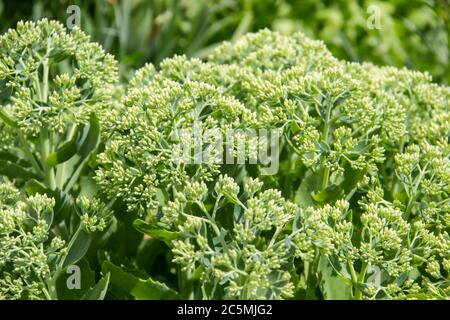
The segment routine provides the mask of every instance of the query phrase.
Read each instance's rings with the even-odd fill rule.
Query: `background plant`
[[[146,62],[153,62],[156,66],[165,58],[177,54],[204,57],[223,40],[235,40],[247,32],[268,28],[287,34],[292,34],[300,30],[312,38],[324,40],[332,53],[340,59],[359,62],[370,61],[382,65],[406,66],[412,69],[430,72],[438,82],[449,83],[449,3],[445,0],[386,1],[344,0],[339,1],[253,0],[190,1],[186,0],[131,1],[76,1],[72,2],[60,1],[32,0],[19,3],[3,1],[0,10],[3,32],[8,27],[13,27],[18,20],[31,18],[36,19],[46,17],[65,22],[67,5],[79,5],[81,9],[81,28],[89,34],[120,61],[122,74],[127,78],[132,77],[132,69],[140,67]],[[380,10],[380,28],[369,29],[367,23],[374,11],[368,7]]]

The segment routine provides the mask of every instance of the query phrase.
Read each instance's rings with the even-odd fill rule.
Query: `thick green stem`
[[[64,181],[66,173],[66,165],[67,161],[62,163],[56,168],[56,185],[61,191],[64,187]],[[76,131],[76,125],[72,125],[68,132],[66,141],[68,141],[72,140],[74,135]]]
[[[326,117],[322,134],[322,140],[327,144],[328,144],[328,140],[330,124],[331,120],[330,121],[331,115],[331,109],[333,104],[330,102],[328,102],[327,105]],[[328,186],[329,172],[330,171],[329,167],[325,166],[323,170],[323,172],[321,190],[325,190]]]
[[[359,277],[358,279],[360,283],[364,282],[365,275],[368,267],[368,263],[367,262],[363,262],[360,274],[359,273]]]
[[[330,125],[331,117],[331,109],[333,105],[334,104],[330,101],[328,101],[327,104],[326,117],[322,134],[322,140],[326,142],[328,142],[329,129]]]
[[[187,299],[194,299],[194,293],[192,283],[189,279],[190,279],[190,273],[187,271],[183,271],[179,265],[177,271],[178,275],[178,282],[179,290],[182,296]]]
[[[329,167],[324,167],[323,172],[321,188],[321,190],[325,190],[328,186],[329,174]]]
[[[367,270],[367,269],[369,265],[367,262],[363,262],[362,266],[358,279],[358,283],[362,283],[365,282],[365,277]],[[356,290],[357,296],[355,297],[359,300],[362,299],[362,293],[358,285],[357,292]]]
[[[42,98],[43,102],[47,102],[48,96],[49,87],[48,85],[49,75],[49,71],[48,58],[46,58],[43,63],[43,81]]]
[[[354,269],[353,265],[351,261],[348,261],[347,264],[348,265],[352,280],[353,286],[353,291],[354,299],[357,300],[361,300],[362,295],[359,286],[359,281],[356,273]]]
[[[197,204],[202,210],[205,214],[210,224],[217,236],[225,252],[228,252],[228,247],[224,239],[223,240],[223,236],[212,217],[211,216],[208,212],[203,203],[199,202],[197,202]]]
[[[51,143],[48,130],[47,128],[42,128],[41,131],[40,135],[41,145],[41,159],[42,167],[44,168],[45,180],[45,181],[50,189],[55,189],[56,187],[55,174],[53,168],[49,166],[48,165],[46,161],[50,153],[51,147]]]
[[[45,180],[50,189],[55,189],[56,187],[55,174],[53,168],[47,164],[47,159],[49,155],[52,151],[52,136],[49,132],[49,128],[43,127],[40,132],[41,152],[41,160],[45,175]],[[47,103],[49,91],[49,64],[48,55],[50,50],[51,40],[52,39],[48,39],[47,46],[47,52],[45,56],[42,61],[43,67],[42,84],[42,102]]]
[[[46,288],[42,288],[42,290],[47,300],[53,300],[51,296]]]
[[[320,260],[320,256],[318,252],[317,252],[313,260],[309,262],[305,262],[305,271],[304,271],[306,287],[306,299],[311,300],[317,300],[316,289],[318,285],[318,277],[317,277],[319,266]]]
[[[429,162],[427,162],[427,163],[421,171],[419,176],[418,176],[409,200],[404,214],[406,218],[409,218],[410,214],[415,202],[419,196],[420,195],[420,191],[418,191],[420,184],[422,181],[426,173],[426,170],[429,164]]]

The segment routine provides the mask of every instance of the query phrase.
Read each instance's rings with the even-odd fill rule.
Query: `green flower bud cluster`
[[[89,42],[89,37],[75,27],[69,34],[63,25],[57,22],[44,19],[37,22],[18,22],[16,29],[11,29],[0,37],[0,80],[3,80],[1,91],[6,93],[6,100],[2,102],[1,112],[18,123],[18,127],[28,136],[36,137],[42,127],[51,128],[55,133],[62,134],[74,124],[87,123],[91,113],[95,112],[99,116],[111,107],[111,94],[113,90],[113,85],[118,81],[117,64],[114,58],[110,55],[105,53],[101,46],[95,43]]]
[[[109,139],[106,143],[106,151],[98,157],[101,167],[97,172],[96,180],[109,196],[123,198],[131,211],[135,210],[141,213],[159,206],[158,193],[171,193],[172,188],[182,188],[191,176],[197,181],[209,181],[218,174],[219,164],[214,161],[216,146],[222,142],[218,139],[226,135],[227,129],[245,128],[244,124],[252,121],[254,117],[237,99],[223,95],[220,88],[203,80],[187,80],[181,83],[165,77],[165,66],[170,65],[170,72],[176,73],[179,64],[194,65],[201,62],[195,61],[191,62],[181,57],[166,61],[162,66],[164,71],[155,74],[153,66],[149,65],[137,73],[123,102],[124,108],[106,125]],[[212,161],[204,161],[203,155],[210,151]]]
[[[48,289],[45,281],[51,276],[56,269],[56,263],[66,252],[66,245],[64,240],[52,234],[50,227],[53,216],[54,199],[38,194],[34,196],[25,197],[15,188],[11,184],[1,183],[0,188],[0,299],[48,299]]]
[[[81,222],[84,227],[90,232],[103,231],[106,227],[110,220],[112,213],[103,202],[95,198],[89,199],[84,196],[80,196],[77,200],[77,204],[81,211]]]
[[[383,199],[383,192],[372,179],[368,184],[367,196],[360,200],[353,212],[349,208],[349,202],[338,200],[334,206],[327,205],[321,208],[308,208],[304,222],[305,234],[310,235],[312,242],[305,242],[305,246],[310,244],[309,251],[303,249],[302,258],[313,260],[314,253],[319,251],[321,256],[326,257],[336,273],[353,286],[353,294],[355,298],[375,298],[404,299],[420,297],[433,298],[444,298],[449,295],[450,281],[448,274],[448,260],[450,256],[450,238],[446,226],[438,227],[433,223],[428,223],[420,216],[408,219],[404,207],[400,208]],[[299,237],[305,237],[302,233]]]
[[[197,277],[203,298],[218,298],[223,291],[227,298],[282,298],[291,296],[303,288],[319,287],[326,294],[321,282],[327,271],[343,281],[342,286],[349,289],[352,298],[444,298],[449,296],[450,148],[450,88],[433,84],[430,75],[403,69],[345,62],[335,59],[322,43],[298,34],[288,37],[265,30],[245,36],[233,43],[223,43],[204,61],[179,56],[163,61],[158,70],[151,64],[136,72],[118,116],[108,122],[109,137],[104,153],[99,156],[101,166],[95,177],[103,191],[124,201],[129,211],[147,213],[163,230],[179,236],[172,244],[173,261],[188,275]],[[189,140],[198,121],[206,128],[224,132],[230,128],[271,128],[281,131],[280,172],[270,177],[253,178],[259,175],[259,166],[195,163],[195,150],[188,151],[189,165],[174,162],[171,156],[179,141]],[[186,129],[189,134],[180,133],[179,128]]]
[[[207,209],[204,202],[207,189],[206,185],[195,182],[187,185],[186,194],[178,193],[175,198],[162,212],[160,220],[168,230],[177,231],[181,238],[172,242],[173,261],[181,266],[187,273],[193,273],[197,270],[203,270],[200,279],[200,289],[205,293],[204,298],[216,298],[224,290],[226,298],[257,299],[272,299],[292,296],[294,287],[290,271],[295,254],[296,241],[294,235],[300,231],[292,231],[292,224],[299,213],[296,205],[284,199],[279,191],[271,189],[260,192],[261,184],[257,179],[245,181],[242,193],[237,183],[229,176],[220,176],[214,187],[214,206]]]

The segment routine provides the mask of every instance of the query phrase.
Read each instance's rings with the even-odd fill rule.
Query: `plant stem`
[[[60,189],[62,190],[64,186],[64,181],[66,170],[66,165],[67,161],[65,161],[58,166],[56,170],[56,186]],[[72,125],[68,132],[67,137],[67,141],[73,140],[72,139],[76,131],[76,125]]]
[[[42,98],[43,102],[45,102],[46,104],[48,97],[48,87],[49,71],[48,58],[46,58],[43,62],[43,83]]]
[[[327,106],[326,117],[324,126],[322,134],[322,139],[327,145],[328,143],[329,129],[330,125],[331,109],[333,105],[332,101],[328,101]],[[321,190],[325,190],[326,189],[328,185],[329,174],[330,168],[325,166],[323,172],[322,183]]]
[[[55,189],[56,185],[55,176],[53,168],[47,164],[47,159],[52,150],[52,137],[50,133],[48,127],[42,127],[40,132],[41,154],[41,164],[43,168],[45,181],[50,189]],[[49,62],[48,57],[50,46],[51,39],[49,38],[47,42],[47,52],[45,56],[42,60],[43,69],[42,82],[42,89],[40,94],[42,102],[46,104],[48,99],[49,85]]]
[[[368,267],[368,263],[367,262],[363,262],[360,274],[359,273],[359,277],[358,281],[361,282],[365,281],[364,280],[365,275]]]
[[[187,299],[194,299],[193,294],[192,285],[190,281],[189,280],[189,272],[187,271],[183,271],[179,265],[177,269],[178,277],[178,282],[179,290],[182,296]]]
[[[321,190],[325,190],[328,186],[329,174],[329,167],[324,167],[322,179]]]
[[[208,212],[203,203],[199,202],[196,202],[197,204],[205,214],[211,226],[218,237],[219,240],[225,252],[228,252],[228,247],[224,239],[222,234],[217,226],[215,222]]]
[[[409,200],[405,212],[405,218],[409,218],[411,211],[413,207],[414,203],[420,194],[421,193],[417,191],[426,173],[426,170],[429,164],[429,162],[428,161],[422,170],[420,170],[420,175],[418,176]]]
[[[44,128],[41,129],[40,137],[41,141],[41,156],[42,160],[41,161],[42,166],[44,169],[45,180],[47,184],[50,189],[54,189],[56,188],[56,184],[54,170],[46,163],[49,153],[50,155],[50,141],[48,129],[44,127]]]
[[[347,263],[347,264],[349,268],[353,284],[354,294],[355,301],[356,300],[360,300],[361,298],[361,292],[358,283],[358,278],[353,266],[353,265],[350,260]]]
[[[47,300],[53,300],[48,291],[46,288],[43,288],[42,290]]]

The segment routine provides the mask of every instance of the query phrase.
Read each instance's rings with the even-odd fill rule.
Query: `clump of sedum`
[[[8,93],[9,98],[2,102],[7,106],[5,111],[11,118],[16,119],[18,126],[25,135],[38,136],[40,127],[48,127],[58,134],[62,134],[73,124],[87,123],[92,112],[98,113],[109,107],[109,85],[117,82],[117,67],[114,58],[104,52],[100,45],[89,41],[89,37],[76,27],[68,34],[62,24],[44,19],[37,22],[19,22],[16,29],[11,29],[0,37],[0,78],[5,81],[2,83],[3,91]]]
[[[101,299],[105,297],[144,299],[173,298],[232,299],[446,299],[450,292],[450,88],[434,84],[429,75],[408,70],[338,61],[322,43],[298,34],[288,37],[266,30],[245,36],[234,43],[222,43],[205,61],[178,56],[163,61],[158,67],[148,65],[136,72],[120,102],[115,61],[76,28],[68,34],[60,24],[44,20],[34,23],[24,23],[0,37],[1,118],[0,187],[0,294],[6,298],[68,298]],[[75,264],[89,276],[80,293],[75,294],[64,287],[67,272]],[[275,149],[247,134],[261,129],[280,135]],[[278,170],[267,175],[266,163],[252,161],[258,148],[265,148]],[[229,148],[228,138],[243,143],[244,153],[235,145]]]
[[[18,179],[16,167],[21,165],[23,176],[34,177],[52,189],[56,188],[70,190],[79,177],[79,173],[70,166],[65,166],[66,162],[78,155],[80,161],[77,165],[83,167],[85,159],[95,147],[99,129],[98,118],[102,119],[116,104],[113,99],[118,78],[117,64],[113,57],[105,52],[101,46],[89,41],[89,37],[76,27],[68,33],[61,23],[44,19],[37,22],[18,22],[16,29],[11,29],[0,37],[0,102],[1,136],[0,149],[8,151],[8,156],[1,160],[5,163],[2,174]]]
[[[207,185],[199,183],[188,184],[185,194],[178,193],[162,212],[161,223],[180,237],[173,244],[174,260],[188,276],[200,271],[201,297],[209,299],[218,298],[251,299],[271,299],[293,296],[294,285],[291,279],[292,264],[296,256],[296,252],[294,242],[299,231],[292,228],[295,219],[299,213],[296,205],[284,199],[278,191],[272,189],[261,191],[262,183],[256,179],[245,180],[242,193],[233,179],[227,176],[220,176],[215,185],[211,199],[215,203],[209,210],[205,205],[208,195]]]
[[[26,197],[22,196],[19,191],[9,184],[0,184],[0,288],[0,299],[7,299],[43,299],[49,297],[48,288],[45,281],[55,271],[57,261],[63,256],[66,249],[66,242],[57,236],[52,237],[50,228],[53,215],[54,199],[41,195]]]
[[[71,290],[67,285],[70,272],[69,267],[79,264],[82,268],[79,274],[79,284],[82,280],[83,284],[77,287],[80,297],[95,298],[95,294],[90,295],[89,290],[95,285],[93,275],[90,284],[89,280],[91,271],[84,261],[80,264],[79,260],[83,258],[83,242],[90,238],[90,233],[104,230],[109,222],[111,212],[105,208],[104,204],[95,199],[90,200],[84,197],[80,197],[80,215],[78,229],[70,238],[66,239],[65,227],[58,223],[60,213],[55,199],[45,194],[38,193],[27,196],[9,183],[0,183],[0,299],[62,299],[73,298],[66,293]]]
[[[101,142],[101,122],[118,105],[114,99],[119,91],[117,84],[118,78],[116,61],[97,44],[90,42],[88,36],[75,27],[69,33],[61,23],[44,19],[36,22],[21,22],[0,37],[0,299],[39,299],[74,298],[73,294],[66,285],[67,270],[78,263],[84,277],[75,298],[105,297],[101,287],[108,285],[107,275],[95,286],[95,278],[84,257],[89,247],[94,234],[105,230],[109,225],[111,213],[105,204],[95,197],[96,191],[94,184],[86,183],[92,175],[93,157]]]
[[[165,60],[158,71],[150,65],[137,72],[131,83],[122,114],[109,125],[112,133],[104,154],[100,158],[103,164],[96,177],[101,186],[124,201],[129,209],[148,213],[138,224],[140,230],[155,236],[155,229],[170,232],[161,238],[169,244],[174,255],[173,261],[181,267],[178,277],[190,280],[190,287],[181,286],[181,291],[190,297],[217,298],[446,298],[450,289],[449,271],[450,247],[449,228],[450,154],[449,141],[450,88],[433,84],[429,75],[403,69],[342,62],[334,58],[321,42],[311,40],[299,33],[289,38],[266,30],[220,46],[204,61],[182,57]],[[173,146],[167,141],[178,126],[192,127],[193,117],[221,130],[225,126],[277,129],[282,133],[279,155],[280,169],[274,176],[260,176],[260,165],[241,164],[208,166],[201,164],[192,171],[172,163],[173,159],[164,156]],[[254,181],[260,192],[240,192],[239,184],[248,190],[248,181]]]
[[[177,82],[165,76],[163,72],[157,74],[153,66],[149,65],[137,73],[131,84],[127,95],[123,101],[124,108],[105,126],[108,137],[105,152],[98,157],[102,166],[96,173],[96,180],[109,196],[123,198],[131,211],[137,211],[141,214],[160,206],[160,198],[169,200],[172,193],[184,187],[189,180],[210,182],[219,172],[219,163],[213,160],[217,158],[216,148],[221,142],[219,138],[229,129],[240,129],[244,130],[255,122],[256,115],[250,111],[235,97],[224,95],[221,88],[202,79],[187,79],[183,82]],[[192,62],[181,57],[163,62],[162,68],[168,72],[181,72],[190,65],[203,65],[199,60]],[[209,153],[209,160],[204,157],[205,153]],[[189,148],[183,151],[183,146]]]

